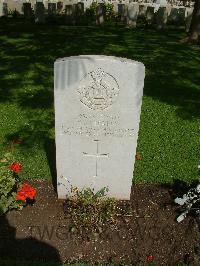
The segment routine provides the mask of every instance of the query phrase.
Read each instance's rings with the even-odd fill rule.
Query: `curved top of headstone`
[[[133,60],[125,58],[117,57],[113,56],[99,55],[81,55],[77,56],[73,56],[61,58],[59,58],[54,62],[57,63],[58,63],[62,61],[74,60],[76,59],[78,60],[83,59],[87,59],[92,61],[93,60],[107,60],[118,61],[123,63],[139,65],[144,68],[145,68],[144,64],[138,61]]]
[[[162,6],[166,6],[168,4],[167,0],[156,0],[155,4],[161,5]]]

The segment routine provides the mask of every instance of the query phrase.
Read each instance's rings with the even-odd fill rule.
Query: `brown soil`
[[[12,211],[0,218],[0,257],[5,258],[29,260],[58,261],[86,261],[91,263],[98,262],[113,262],[117,264],[123,263],[132,265],[136,264],[143,265],[152,255],[155,265],[176,265],[179,263],[190,263],[194,265],[200,265],[200,220],[191,216],[187,217],[182,223],[176,223],[177,206],[173,204],[174,191],[172,187],[166,187],[151,185],[134,185],[130,203],[132,207],[132,215],[117,216],[116,221],[111,224],[105,225],[102,232],[95,240],[90,238],[69,232],[69,221],[66,217],[62,201],[57,200],[57,196],[52,185],[43,181],[36,181],[32,184],[38,189],[38,194],[37,199],[33,206],[29,205],[21,211]],[[123,207],[126,208],[126,202]]]

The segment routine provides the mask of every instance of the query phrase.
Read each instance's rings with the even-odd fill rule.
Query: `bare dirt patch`
[[[36,181],[32,183],[38,189],[38,194],[37,199],[33,206],[28,206],[21,211],[12,211],[4,216],[0,217],[0,258],[7,258],[34,261],[40,260],[45,261],[58,261],[62,262],[69,261],[83,261],[92,263],[99,262],[112,262],[118,264],[124,263],[128,265],[139,264],[143,265],[152,256],[156,265],[176,265],[180,263],[190,263],[194,265],[199,265],[200,257],[200,219],[190,216],[180,223],[176,223],[176,212],[178,207],[173,202],[173,188],[169,186],[147,185],[134,185],[130,202],[118,202],[126,215],[117,215],[114,221],[105,225],[102,232],[94,238],[88,235],[80,235],[69,232],[70,221],[66,216],[67,211],[65,202],[57,199],[56,193],[51,183],[40,181]],[[131,206],[132,211],[131,214],[127,214],[126,210]]]

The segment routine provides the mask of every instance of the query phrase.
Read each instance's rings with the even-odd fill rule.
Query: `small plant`
[[[182,198],[177,197],[174,202],[182,206],[186,206],[184,207],[186,208],[182,209],[182,213],[177,217],[177,221],[180,222],[184,220],[189,212],[194,211],[198,216],[200,213],[200,207],[195,208],[194,205],[195,203],[195,205],[199,203],[200,203],[200,184],[199,184],[194,188],[190,189],[186,194],[184,194]]]
[[[6,154],[4,158],[0,160],[0,215],[1,215],[9,210],[14,209],[20,209],[29,202],[34,200],[36,193],[36,189],[31,187],[28,183],[25,183],[22,187],[22,182],[20,176],[23,167],[22,166],[19,162],[16,162],[10,163],[11,159],[11,155],[10,154]]]
[[[114,199],[105,197],[108,191],[105,187],[95,193],[93,189],[88,188],[81,190],[76,189],[78,188],[71,188],[72,194],[67,200],[66,206],[68,215],[72,222],[71,226],[71,231],[76,231],[80,233],[86,232],[99,233],[102,231],[102,228],[105,223],[112,220],[115,213],[116,206],[116,202]]]
[[[89,8],[91,15],[94,16],[96,15],[96,11],[98,4],[97,2],[92,2],[92,3]]]
[[[111,20],[114,16],[114,8],[113,4],[108,3],[106,4],[107,3],[103,3],[101,4],[103,9],[105,10],[105,14],[106,20]],[[94,20],[95,20],[95,16],[97,15],[97,8],[99,4],[96,2],[92,2],[92,3],[88,9],[87,10],[87,14],[91,16],[90,17]]]
[[[114,8],[113,4],[107,3],[108,4],[103,4],[105,5],[106,15],[107,20],[112,20],[114,16]]]

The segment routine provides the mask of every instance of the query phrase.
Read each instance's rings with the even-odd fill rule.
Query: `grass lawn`
[[[153,29],[146,29],[142,26],[135,30],[127,29],[121,26],[108,26],[100,28],[94,27],[73,27],[54,25],[45,25],[41,26],[28,24],[22,21],[0,19],[0,26],[0,158],[6,153],[11,151],[16,160],[22,163],[24,167],[23,176],[27,178],[55,179],[54,113],[53,100],[53,64],[57,58],[83,54],[101,54],[125,57],[143,62],[146,68],[146,74],[138,146],[138,151],[142,157],[142,161],[136,161],[134,178],[135,182],[144,182],[159,183],[172,182],[175,178],[190,182],[198,178],[197,167],[200,162],[200,88],[199,84],[200,78],[200,47],[182,44],[178,41],[184,37],[184,29],[170,27],[161,33]],[[22,144],[11,144],[11,140],[18,138],[25,140]]]

